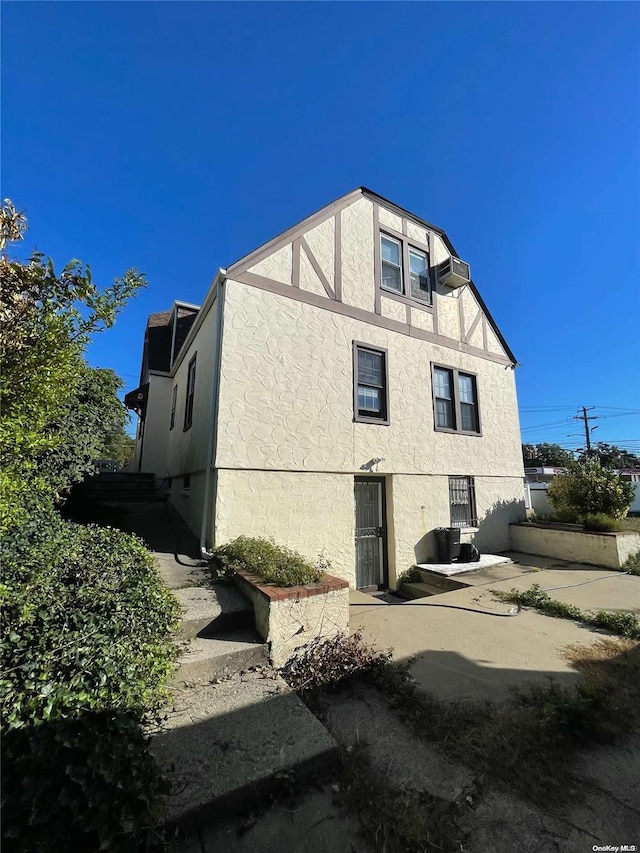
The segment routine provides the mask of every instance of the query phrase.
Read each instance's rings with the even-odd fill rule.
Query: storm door
[[[355,540],[356,562],[356,584],[359,589],[379,588],[384,585],[386,572],[386,552],[385,482],[383,477],[357,477],[355,481]]]

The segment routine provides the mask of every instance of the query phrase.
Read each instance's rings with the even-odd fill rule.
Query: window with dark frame
[[[195,386],[196,372],[196,355],[194,355],[188,366],[188,372],[186,396],[185,406],[184,427],[185,431],[189,429],[192,424]]]
[[[404,292],[403,284],[402,265],[402,245],[399,241],[381,233],[381,256],[382,286],[386,289],[394,291],[401,294]]]
[[[456,369],[432,364],[432,376],[434,420],[435,429],[470,434],[480,434],[480,425],[476,376]]]
[[[386,350],[381,350],[362,344],[354,343],[354,420],[362,422],[379,423],[389,424],[387,365],[387,355]]]
[[[477,526],[477,520],[474,478],[469,476],[449,476],[449,494],[451,527],[457,527],[461,528]]]
[[[381,283],[382,289],[426,303],[432,304],[428,253],[424,250],[410,244],[408,240],[404,241],[381,232],[380,237]]]
[[[170,425],[169,429],[172,430],[175,424],[175,418],[177,401],[177,397],[178,385],[174,385],[172,392],[171,406],[170,421]]]

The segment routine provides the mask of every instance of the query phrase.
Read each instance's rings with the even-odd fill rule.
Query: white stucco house
[[[127,395],[127,404],[140,414],[134,470],[154,474],[206,550],[241,534],[269,536],[314,558],[322,552],[331,563],[331,572],[358,587],[395,586],[396,576],[414,564],[436,557],[434,527],[456,526],[483,551],[509,548],[509,523],[524,517],[523,469],[514,375],[516,360],[445,232],[367,189],[361,187],[330,204],[216,274],[201,306],[176,302],[170,310],[151,315],[146,330],[139,387]]]

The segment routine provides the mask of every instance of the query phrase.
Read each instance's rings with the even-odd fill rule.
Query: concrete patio
[[[554,598],[573,604],[585,610],[610,610],[640,615],[640,579],[617,572],[511,552],[507,555],[513,562],[455,578],[469,585],[461,589],[407,602],[399,606],[384,605],[374,598],[369,605],[360,593],[353,596],[350,617],[351,630],[361,629],[365,640],[380,648],[392,648],[395,660],[409,662],[411,672],[421,687],[445,700],[464,699],[500,699],[507,696],[511,688],[530,682],[544,683],[550,677],[565,686],[575,683],[578,674],[562,655],[563,648],[574,643],[591,644],[604,634],[570,621],[548,616],[526,609],[519,613],[514,605],[497,601],[491,590],[527,589],[535,582]]]

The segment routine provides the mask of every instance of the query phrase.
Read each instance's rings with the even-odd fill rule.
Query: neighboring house
[[[547,466],[542,466],[538,467],[524,467],[525,479],[525,501],[526,509],[539,514],[547,514],[553,512],[548,501],[547,492],[549,485],[557,474],[566,472],[566,469],[561,467]]]
[[[140,385],[126,400],[141,416],[133,469],[155,474],[205,550],[243,534],[271,537],[314,558],[323,551],[335,574],[362,588],[395,584],[397,574],[436,555],[434,527],[455,525],[482,550],[500,551],[509,548],[508,523],[524,517],[523,471],[514,372],[516,361],[445,232],[362,187],[332,203],[217,274],[200,308],[176,302],[172,310],[151,315],[146,331]]]

